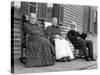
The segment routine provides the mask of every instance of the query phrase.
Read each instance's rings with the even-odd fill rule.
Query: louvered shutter
[[[95,25],[94,23],[95,27],[94,25],[94,31],[96,35],[97,33],[97,12],[95,12]]]
[[[22,15],[29,15],[29,11],[30,7],[29,8],[30,3],[28,2],[21,2],[21,11]]]
[[[64,11],[64,7],[63,6],[59,6],[59,24],[63,24],[63,19]]]
[[[89,33],[90,31],[93,35],[94,33],[94,11],[91,6],[90,15],[90,20],[89,29]]]
[[[52,12],[53,8],[51,7],[47,7],[47,21],[52,22]]]
[[[47,7],[47,4],[45,3],[39,3],[39,4],[38,17],[39,19],[46,20]]]
[[[89,27],[90,17],[90,8],[88,6],[84,6],[84,21],[83,30],[88,32],[89,31]]]
[[[59,18],[59,5],[58,4],[54,4],[53,7],[53,15],[52,16],[57,18],[58,20]]]
[[[58,4],[54,4],[53,7],[53,17],[56,17],[58,20],[58,24],[63,24],[63,19],[64,11],[64,7]]]
[[[30,14],[31,12],[34,13],[36,12],[36,3],[30,2],[30,7],[29,5],[30,9]]]

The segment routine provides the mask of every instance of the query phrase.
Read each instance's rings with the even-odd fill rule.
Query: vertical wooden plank
[[[29,12],[30,6],[29,8],[30,4],[29,2],[21,2],[21,11],[22,15],[29,15],[30,11]]]
[[[84,6],[84,21],[83,30],[87,32],[89,31],[89,27],[90,17],[90,7],[88,6]]]
[[[63,6],[59,6],[59,24],[63,24],[63,20],[64,12],[64,7]]]
[[[28,7],[30,7],[30,11],[28,12],[32,13],[35,13],[36,11],[36,3],[32,2],[30,2],[30,6]]]
[[[39,7],[38,14],[38,18],[42,20],[46,20],[47,7],[47,4],[45,3],[39,3]]]
[[[90,7],[90,20],[89,29],[89,33],[90,31],[93,35],[94,31],[94,9],[93,11],[92,7]]]
[[[98,24],[97,21],[97,11],[95,11],[95,19],[94,28],[94,32],[96,35],[98,30],[97,27],[98,27],[97,24]]]
[[[59,5],[57,4],[53,4],[53,17],[57,17],[55,18],[59,19]]]
[[[53,12],[52,14],[53,8],[54,7],[47,7],[47,16],[46,14],[47,18],[47,21],[52,22],[52,16]]]

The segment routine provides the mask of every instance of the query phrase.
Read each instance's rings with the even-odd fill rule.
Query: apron
[[[55,38],[55,45],[56,55],[56,59],[58,59],[69,56],[71,59],[74,59],[74,57],[70,46],[69,45],[68,41],[64,39]]]

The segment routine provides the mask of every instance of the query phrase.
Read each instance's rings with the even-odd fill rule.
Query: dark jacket
[[[46,33],[47,31],[47,36],[53,39],[54,37],[54,35],[61,35],[59,26],[55,26],[53,25],[48,27],[47,26]]]
[[[74,46],[76,48],[78,45],[78,41],[77,37],[80,37],[80,33],[73,30],[72,30],[68,31],[68,32],[67,36],[70,41]]]
[[[26,62],[25,63],[26,67],[37,67],[46,66],[53,65],[55,62],[55,53],[54,48],[48,39],[47,39],[42,36],[44,35],[41,29],[42,28],[39,28],[37,24],[31,25],[33,24],[27,23],[24,25],[24,30],[27,36],[26,39],[26,49],[25,53],[26,51],[25,59],[26,57]]]

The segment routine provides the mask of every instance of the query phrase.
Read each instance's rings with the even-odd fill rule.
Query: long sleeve
[[[29,24],[25,24],[24,29],[27,34],[34,34],[42,36],[44,36],[43,32],[42,31],[39,27],[35,26],[30,26]]]
[[[72,39],[76,40],[77,38],[76,33],[75,33],[71,31],[69,31],[67,35],[69,40],[74,40]]]
[[[47,27],[47,29],[46,29],[48,37],[53,38],[54,38],[54,35],[60,35],[61,34],[60,31],[59,27],[49,26],[51,27]]]
[[[39,31],[35,29],[32,29],[34,28],[29,25],[25,24],[25,31],[26,31],[31,34],[38,33]]]
[[[46,32],[47,36],[51,38],[52,38],[54,37],[55,36],[50,33],[52,32],[51,29],[52,31],[51,27],[47,27]]]

